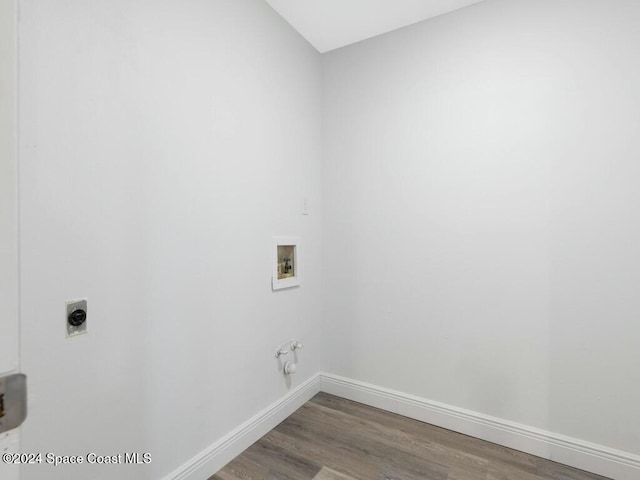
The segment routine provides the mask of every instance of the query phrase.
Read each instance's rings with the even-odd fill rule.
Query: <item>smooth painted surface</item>
[[[321,88],[319,55],[262,0],[65,1],[29,0],[22,2],[20,35],[22,304],[24,369],[30,376],[30,415],[24,427],[23,451],[65,455],[151,453],[149,465],[24,466],[23,479],[87,479],[156,480],[174,470],[320,370],[320,217]],[[305,243],[305,287],[275,294],[271,289],[272,236],[299,235]],[[69,339],[65,337],[65,300],[88,297],[88,334]],[[296,375],[285,380],[274,349],[292,337],[304,342]],[[308,197],[314,206],[313,215],[301,216],[302,197]]]
[[[17,174],[17,46],[16,3],[12,0],[0,1],[0,375],[17,370],[19,362],[18,354],[19,336],[18,319],[18,273]]]
[[[0,5],[0,376],[17,371],[19,367],[19,322],[18,257],[17,152],[17,3],[13,0],[1,0]],[[19,452],[20,428],[0,434],[0,454]],[[0,477],[4,480],[19,480],[19,466],[0,462]]]
[[[330,372],[630,452],[639,452],[637,316],[640,281],[636,214],[638,165],[638,6],[636,2],[492,0],[328,55],[325,66],[324,122],[321,126],[321,70],[318,55],[261,0],[65,1],[26,0],[21,3],[21,213],[24,371],[29,374],[31,399],[23,449],[64,455],[150,453],[154,461],[148,466],[24,467],[24,479],[156,479],[167,475],[320,370],[321,348]],[[300,234],[305,246],[305,288],[275,293],[271,291],[271,237]],[[87,296],[91,326],[86,336],[65,340],[64,301]],[[274,347],[295,336],[306,344],[290,386],[273,357]],[[302,198],[310,198],[312,215],[301,216]],[[320,236],[329,247],[320,258]],[[327,292],[321,299],[321,266]],[[323,133],[326,163],[320,168]],[[319,336],[322,306],[324,341]],[[320,174],[326,199],[321,203]]]
[[[477,3],[481,0],[311,0],[265,0],[320,52],[327,52],[351,44],[443,14]]]
[[[640,64],[640,3],[629,1],[557,1],[493,0],[325,55],[325,131],[323,259],[326,342],[332,347],[324,366],[329,372],[636,454],[640,453],[640,386],[637,373],[640,299],[640,225],[637,220],[640,138]]]

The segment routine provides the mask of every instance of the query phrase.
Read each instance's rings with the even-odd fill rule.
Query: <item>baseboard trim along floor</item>
[[[162,480],[206,480],[230,461],[285,419],[320,391],[395,413],[457,432],[617,480],[634,480],[640,478],[640,456],[475,412],[455,407],[354,380],[326,373],[319,373],[243,424],[167,476]]]
[[[206,480],[267,433],[292,414],[320,391],[320,374],[316,374],[283,397],[253,417],[167,476],[162,480]]]
[[[320,391],[344,398],[477,438],[600,475],[617,480],[632,480],[640,478],[640,456],[606,447],[494,417],[436,402],[369,384],[329,374],[322,373]]]

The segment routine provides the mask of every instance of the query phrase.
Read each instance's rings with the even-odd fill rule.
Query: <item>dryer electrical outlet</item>
[[[67,336],[70,337],[87,333],[87,300],[85,297],[84,299],[70,300],[66,302],[66,316],[65,320]]]

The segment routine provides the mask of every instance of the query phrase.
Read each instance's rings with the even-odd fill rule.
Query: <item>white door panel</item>
[[[0,455],[7,453],[14,453],[19,452],[19,429],[17,429],[0,435]],[[0,460],[0,478],[4,480],[19,480],[19,465],[10,463],[8,464]]]
[[[17,102],[17,0],[0,0],[0,376],[19,371],[18,247],[17,190]],[[19,428],[0,435],[0,453],[19,451]],[[4,463],[0,458],[0,477],[4,480],[19,480],[19,466]]]
[[[17,195],[16,127],[16,44],[15,5],[13,0],[0,0],[0,267],[0,373],[17,370],[18,366],[18,302]]]

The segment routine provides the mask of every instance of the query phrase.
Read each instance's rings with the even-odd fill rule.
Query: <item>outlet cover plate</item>
[[[65,321],[67,336],[67,338],[74,336],[81,335],[87,333],[88,314],[87,305],[87,298],[82,298],[84,299],[70,300],[66,302],[66,312]],[[81,309],[87,312],[87,319],[80,325],[76,327],[72,326],[68,321],[69,316],[73,311]]]

